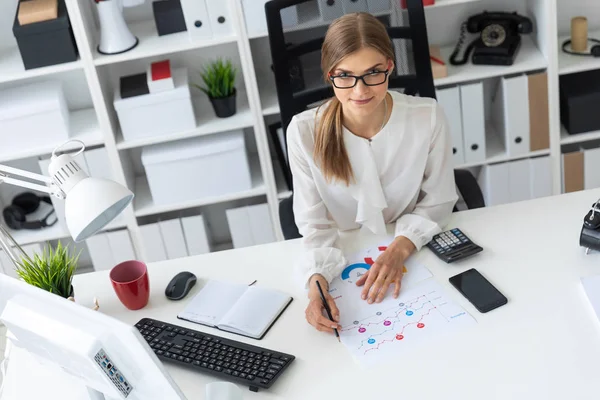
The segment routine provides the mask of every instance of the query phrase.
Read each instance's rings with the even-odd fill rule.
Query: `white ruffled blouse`
[[[346,265],[346,260],[338,244],[339,231],[350,230],[363,227],[377,234],[386,234],[386,224],[395,223],[395,236],[403,236],[412,241],[418,250],[431,240],[432,236],[440,231],[458,198],[455,186],[451,145],[448,123],[441,107],[432,99],[409,96],[393,91],[389,91],[394,103],[388,124],[370,140],[358,136],[344,128],[344,141],[356,181],[349,185],[335,181],[328,183],[313,158],[315,118],[317,118],[317,109],[308,110],[295,116],[289,124],[287,133],[289,162],[293,177],[294,191],[293,206],[296,224],[303,238],[304,256],[297,265],[299,276],[304,286],[312,274],[321,273],[330,283]]]

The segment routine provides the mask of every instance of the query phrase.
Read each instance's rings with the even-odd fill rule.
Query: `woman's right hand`
[[[312,276],[309,282],[309,303],[306,309],[306,320],[319,331],[333,333],[334,328],[339,330],[342,328],[339,324],[339,311],[332,296],[328,293],[328,281],[321,275],[317,274]],[[321,286],[324,295],[330,309],[335,322],[331,321],[328,317],[326,312],[316,282],[318,281]]]

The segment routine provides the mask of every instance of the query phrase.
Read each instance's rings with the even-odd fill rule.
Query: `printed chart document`
[[[178,318],[256,339],[261,339],[282,313],[292,300],[291,296],[277,290],[215,280],[209,280],[197,295],[188,303],[183,311],[178,314]]]
[[[366,272],[386,247],[381,245],[348,258],[349,264],[330,285],[330,291],[340,311],[340,324],[342,328],[339,332],[341,340],[359,363],[367,365],[395,359],[405,350],[414,348],[418,344],[454,329],[461,329],[477,322],[467,312],[448,297],[443,287],[433,280],[431,272],[423,265],[410,258],[405,266],[405,270],[399,298],[393,299],[391,287],[382,303],[369,304],[360,298],[362,288],[355,285],[356,280]]]

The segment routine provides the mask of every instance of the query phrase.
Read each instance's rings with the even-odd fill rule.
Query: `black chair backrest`
[[[333,88],[320,79],[316,86],[312,82],[305,88],[303,84],[299,91],[291,70],[300,68],[297,61],[311,53],[316,54],[319,61],[324,35],[295,35],[309,38],[300,42],[288,43],[283,25],[282,14],[294,6],[298,12],[309,3],[316,4],[316,0],[270,0],[265,6],[273,70],[275,78],[278,101],[280,107],[281,125],[284,135],[293,116],[307,109],[312,105],[333,97]],[[394,72],[389,79],[389,88],[393,90],[403,89],[406,94],[435,98],[435,90],[430,58],[426,24],[422,0],[406,0],[407,10],[403,12],[408,15],[408,26],[395,26],[383,20],[392,41],[403,40],[405,45],[410,45],[411,51],[406,53],[412,60],[398,59],[405,56],[396,54],[396,65],[411,65],[411,72],[403,75]],[[287,162],[279,155],[288,185],[291,186],[291,178]],[[279,154],[282,148],[287,149],[287,139],[285,143],[276,143],[276,148]],[[278,137],[273,135],[272,140],[279,142]],[[319,70],[317,76],[321,76],[320,65],[317,64]],[[400,0],[390,0],[395,3]],[[334,0],[339,2],[348,0]],[[317,61],[314,56],[312,62]]]

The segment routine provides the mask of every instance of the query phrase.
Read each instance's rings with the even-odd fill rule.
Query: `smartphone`
[[[470,269],[449,278],[450,283],[482,313],[486,313],[507,303],[507,298],[496,288],[478,271],[474,269]]]

